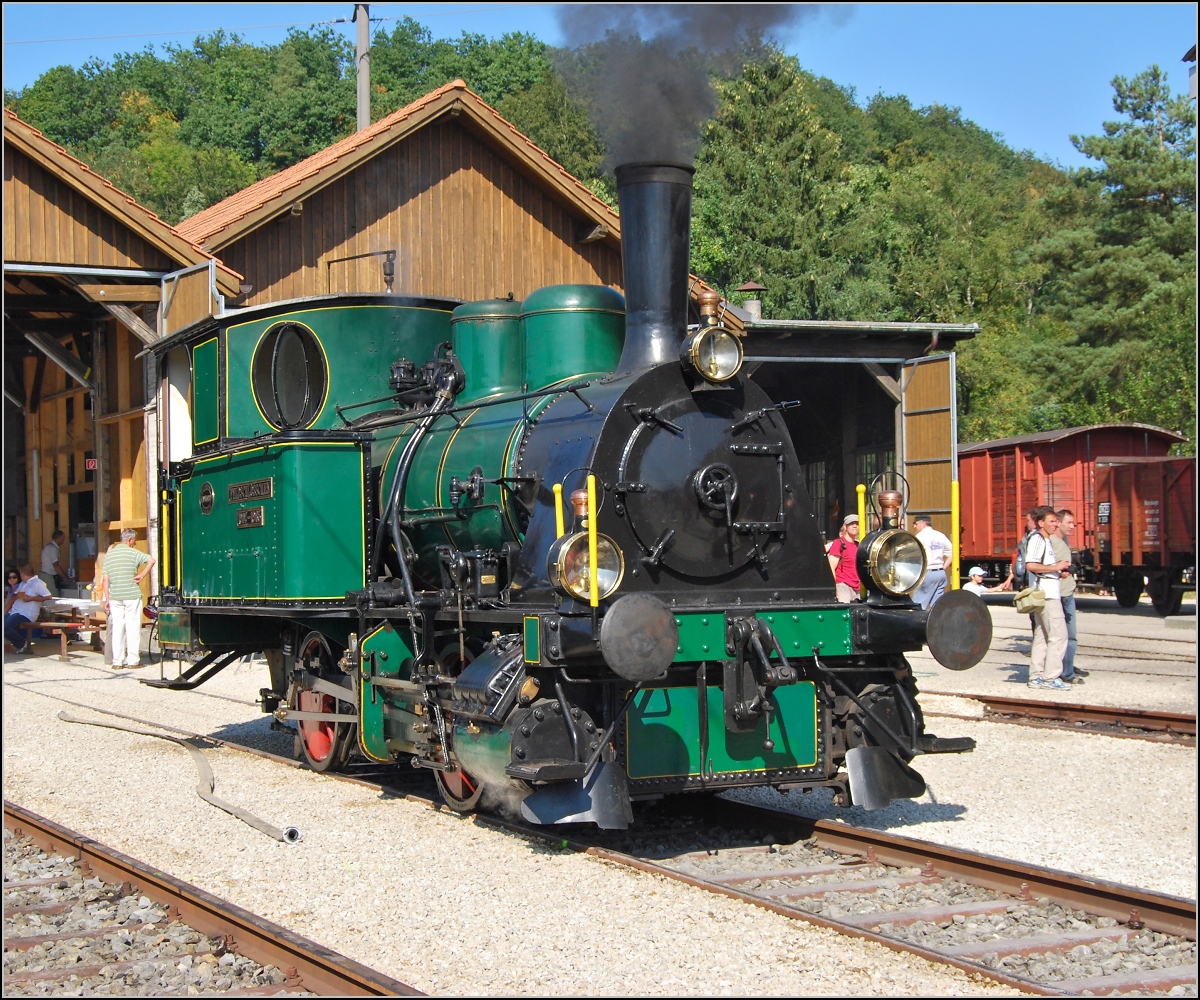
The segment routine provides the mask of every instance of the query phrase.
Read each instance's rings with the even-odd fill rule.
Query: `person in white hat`
[[[1003,583],[993,587],[986,587],[982,584],[986,574],[984,569],[977,566],[972,566],[968,571],[969,582],[964,585],[962,589],[980,596],[989,593],[1000,592],[1003,587]]]

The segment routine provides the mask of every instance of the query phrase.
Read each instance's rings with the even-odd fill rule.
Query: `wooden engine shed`
[[[520,299],[544,284],[577,283],[621,285],[619,221],[615,213],[457,79],[308,158],[233,195],[181,223],[178,231],[244,275],[247,292],[236,304],[240,306],[345,292],[393,292],[468,299],[513,296]]]
[[[747,367],[776,403],[794,401],[798,404],[783,411],[805,473],[806,484],[827,538],[836,537],[843,518],[857,509],[856,485],[905,490],[908,513],[928,513],[937,529],[954,538],[958,476],[955,345],[979,332],[976,324],[956,324],[769,319],[741,314]]]
[[[156,436],[155,385],[139,353],[159,336],[165,294],[176,322],[190,322],[220,309],[219,295],[238,293],[239,277],[11,112],[4,113],[5,561],[10,566],[36,559],[57,528],[68,536],[62,562],[73,561],[77,580],[90,583],[94,558],[124,528],[134,528],[149,550],[153,544]]]

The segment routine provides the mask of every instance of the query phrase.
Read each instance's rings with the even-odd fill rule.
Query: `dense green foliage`
[[[291,32],[280,45],[255,46],[222,31],[196,40],[191,47],[167,46],[161,56],[151,49],[119,56],[110,63],[91,61],[79,69],[57,66],[21,92],[5,92],[5,105],[173,224],[261,178],[303,159],[352,132],[357,121],[353,49],[330,28]],[[556,86],[544,44],[528,35],[510,34],[496,40],[465,34],[457,41],[435,40],[427,30],[406,17],[390,33],[378,32],[372,42],[372,118],[378,120],[431,90],[460,77],[538,141],[544,131],[547,149],[586,180],[598,176],[598,142],[578,107],[555,110]],[[514,94],[527,98],[511,105]]]
[[[970,441],[1109,420],[1146,421],[1195,436],[1195,111],[1190,102],[1171,94],[1158,67],[1113,83],[1119,120],[1104,123],[1104,136],[1072,137],[1076,147],[1099,165],[1070,173],[1011,149],[949,108],[914,109],[904,98],[879,96],[859,107],[852,93],[804,72],[794,59],[772,52],[731,79],[717,81],[722,104],[706,128],[697,173],[692,266],[736,301],[736,287],[750,278],[765,286],[764,314],[784,318],[930,321],[980,324],[981,333],[960,347],[960,436]]]
[[[914,108],[904,97],[879,95],[861,105],[851,91],[805,72],[795,60],[766,47],[734,74],[714,79],[720,106],[704,128],[697,166],[693,247],[693,269],[737,302],[736,287],[751,278],[765,285],[764,314],[776,317],[979,323],[982,332],[960,348],[960,433],[966,441],[1105,420],[1140,420],[1195,433],[1195,109],[1187,100],[1172,95],[1159,68],[1113,81],[1115,118],[1097,135],[1071,138],[1096,166],[1068,172],[1017,151],[947,107]],[[112,62],[53,68],[21,92],[5,94],[6,105],[173,223],[351,133],[355,120],[354,53],[341,37],[327,28],[293,32],[278,46],[254,46],[221,31],[185,46],[122,55]],[[458,76],[601,197],[613,203],[612,179],[603,172],[605,145],[544,44],[527,34],[437,40],[417,22],[407,18],[373,37],[372,116],[376,120]]]

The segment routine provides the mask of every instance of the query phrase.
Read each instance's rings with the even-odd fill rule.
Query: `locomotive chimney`
[[[620,213],[623,268],[626,305],[626,333],[624,346],[617,372],[622,375],[677,359],[687,325],[691,195],[694,167],[671,163],[630,163],[615,167]]]

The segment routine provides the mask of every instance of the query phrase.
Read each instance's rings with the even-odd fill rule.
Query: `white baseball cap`
[[[985,570],[982,568],[977,566],[973,566],[968,571],[968,576],[973,576],[977,575],[982,576],[986,576]]]

